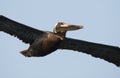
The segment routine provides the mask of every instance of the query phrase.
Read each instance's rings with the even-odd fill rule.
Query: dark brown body
[[[41,36],[36,39],[29,48],[30,49],[21,52],[22,54],[29,57],[34,56],[43,56],[47,55],[56,50],[57,50],[58,46],[61,41],[60,35],[59,37],[57,34],[56,34],[49,32],[46,33],[46,34],[41,37]]]

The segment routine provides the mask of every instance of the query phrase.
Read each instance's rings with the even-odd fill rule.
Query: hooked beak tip
[[[81,26],[78,27],[81,29],[83,29],[85,27],[81,25]]]

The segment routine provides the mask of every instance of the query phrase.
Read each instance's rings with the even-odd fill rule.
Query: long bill
[[[59,29],[63,31],[69,31],[81,29],[85,26],[79,25],[73,25],[65,23],[62,25],[61,25]]]

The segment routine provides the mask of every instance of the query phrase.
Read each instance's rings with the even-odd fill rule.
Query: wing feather
[[[85,41],[81,40],[74,39],[68,38],[66,38],[66,39],[62,41],[59,47],[59,49],[66,49],[73,50],[89,54],[95,57],[97,57],[105,60],[109,62],[113,63],[118,66],[120,66],[120,48],[118,47],[112,46],[101,44],[90,42]]]
[[[38,30],[31,27],[25,25],[12,20],[4,16],[0,15],[0,31],[2,31],[14,36],[19,38],[21,40],[26,43],[28,43],[32,44],[33,41],[39,36],[39,37],[45,34],[45,32],[43,31]]]

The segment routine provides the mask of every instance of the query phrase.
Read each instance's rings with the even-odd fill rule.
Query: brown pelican
[[[66,32],[68,31],[82,29],[83,27],[84,26],[74,25],[68,24],[63,22],[59,22],[57,23],[55,28],[54,28],[53,32],[50,32],[38,30],[28,26],[21,24],[10,19],[6,17],[1,15],[0,18],[0,31],[1,31],[5,32],[9,34],[17,37],[25,43],[29,43],[30,45],[30,47],[28,49],[21,52],[24,56],[29,57],[31,57],[45,56],[53,52],[58,49],[65,49],[77,51],[89,54],[95,57],[97,57],[105,60],[114,64],[118,66],[120,66],[120,49],[119,47],[107,45],[96,43],[80,40],[68,38],[66,36]]]

